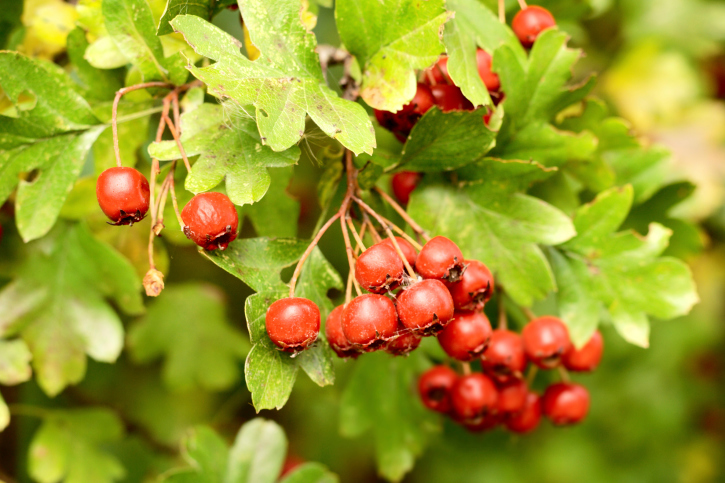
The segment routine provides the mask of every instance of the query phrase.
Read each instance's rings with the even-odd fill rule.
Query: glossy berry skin
[[[402,280],[405,272],[404,265],[396,250],[388,244],[378,243],[366,249],[357,260],[355,266],[355,277],[362,287],[370,292],[379,294],[384,293],[397,287]]]
[[[531,321],[524,328],[522,332],[522,336],[524,343],[524,348],[527,358],[539,367],[546,369],[550,369],[560,365],[562,355],[569,350],[571,344],[566,326],[559,318],[551,316],[544,316]]]
[[[474,422],[464,422],[464,428],[473,433],[479,433],[492,430],[496,428],[504,419],[498,414],[488,414]]]
[[[418,389],[422,402],[427,408],[437,412],[446,413],[451,410],[450,390],[459,378],[458,374],[449,367],[440,365],[432,368],[428,370],[420,376],[418,383]]]
[[[533,392],[528,392],[523,409],[518,413],[507,415],[505,422],[506,426],[510,431],[521,434],[528,433],[537,428],[541,420],[542,414],[542,408],[541,397],[537,394]]]
[[[340,358],[357,357],[359,353],[346,338],[342,330],[342,313],[345,307],[341,305],[335,308],[329,315],[326,321],[325,328],[325,335],[329,344],[332,349]]]
[[[236,208],[228,197],[221,193],[213,192],[199,193],[191,199],[182,210],[181,217],[185,225],[184,232],[187,237],[203,248],[210,251],[218,249],[223,250],[237,237],[238,219]]]
[[[555,26],[556,22],[552,14],[545,8],[533,5],[521,10],[514,16],[512,23],[512,29],[523,46],[527,48],[531,48],[541,32],[546,29]]]
[[[444,112],[472,110],[474,107],[470,101],[464,96],[459,87],[447,84],[437,84],[430,87],[431,92],[435,100],[435,104]]]
[[[402,108],[402,112],[409,116],[418,116],[412,120],[414,122],[423,115],[435,105],[435,99],[428,85],[420,83],[417,84],[416,92],[412,100]]]
[[[422,174],[417,172],[405,171],[394,174],[391,180],[391,185],[393,193],[398,202],[404,205],[408,204],[412,192],[417,186],[422,178]]]
[[[481,310],[491,297],[494,290],[494,281],[493,276],[488,268],[482,262],[475,260],[467,260],[464,262],[466,269],[459,282],[447,284],[456,308],[463,310]]]
[[[433,334],[438,332],[446,326],[452,318],[454,313],[453,302],[448,291],[443,283],[437,280],[424,280],[415,283],[398,295],[397,308],[400,320],[404,327],[411,330],[419,331],[425,334]]]
[[[524,348],[523,341],[520,335],[514,332],[503,329],[498,329],[493,331],[488,347],[482,356],[482,366],[485,372],[500,382],[505,382],[514,378],[521,378],[522,374],[526,367],[526,359]]]
[[[498,399],[498,391],[493,381],[488,377],[479,373],[473,373],[459,378],[452,388],[450,394],[453,413],[456,419],[463,422],[478,422],[478,419],[492,413],[497,411]]]
[[[590,397],[586,388],[578,384],[561,382],[552,385],[547,388],[543,397],[542,404],[543,413],[556,425],[569,425],[581,422],[586,416],[588,412],[590,403]]]
[[[499,393],[498,410],[502,413],[518,413],[524,409],[529,392],[525,381],[518,379],[513,379],[506,383],[497,385]]]
[[[460,361],[470,361],[480,356],[487,347],[492,333],[492,329],[489,320],[482,312],[455,311],[453,320],[437,335],[440,345],[449,356]]]
[[[562,364],[569,370],[579,372],[586,372],[593,371],[598,365],[601,360],[603,352],[603,339],[600,332],[596,331],[588,342],[580,349],[576,349],[572,344],[562,358]]]
[[[136,169],[125,167],[113,167],[102,172],[97,181],[96,192],[98,202],[102,210],[112,221],[111,225],[131,225],[142,220],[145,216],[149,209],[150,191],[149,184],[146,178]]]
[[[395,336],[398,326],[398,321],[395,306],[391,300],[385,296],[373,294],[364,294],[353,299],[345,308],[342,313],[342,330],[346,338],[356,349],[371,351],[380,348],[388,340]]]
[[[384,347],[385,352],[397,356],[403,356],[407,355],[414,350],[420,345],[421,340],[421,336],[400,326],[398,332],[395,337],[388,341],[387,342]]]
[[[399,237],[395,237],[399,247],[409,265],[414,268],[416,263],[417,257],[417,252],[413,246],[413,245],[403,238]],[[387,245],[394,249],[395,248],[389,236],[379,243]]]
[[[416,263],[416,269],[421,277],[428,279],[432,279],[445,280],[452,283],[459,281],[464,273],[465,269],[464,259],[461,251],[456,244],[446,237],[440,236],[436,236],[425,244],[418,255]]]
[[[476,54],[477,66],[479,75],[484,84],[489,91],[497,91],[500,87],[500,80],[498,75],[492,72],[492,56],[482,49],[478,48]]]
[[[267,312],[265,320],[267,333],[274,344],[286,352],[297,352],[305,349],[317,339],[320,328],[320,312],[315,303],[305,298],[293,297],[278,300],[271,304]]]

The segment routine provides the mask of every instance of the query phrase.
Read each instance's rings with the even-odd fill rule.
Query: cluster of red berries
[[[603,351],[603,338],[597,331],[585,346],[578,350],[571,344],[566,326],[559,318],[544,316],[531,321],[524,328],[521,335],[503,328],[488,332],[489,336],[485,346],[479,357],[482,371],[460,375],[448,366],[437,365],[420,376],[418,387],[423,404],[429,409],[446,414],[471,431],[485,431],[500,425],[515,433],[528,433],[539,425],[543,413],[555,425],[563,426],[581,422],[588,413],[590,398],[587,389],[582,385],[565,381],[549,385],[542,396],[531,390],[522,376],[528,361],[543,369],[563,368],[577,372],[588,372],[594,370],[600,362]],[[441,345],[452,358],[466,361],[470,360],[465,354],[450,350],[441,340]]]

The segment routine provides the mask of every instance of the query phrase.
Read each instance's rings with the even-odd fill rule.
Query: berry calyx
[[[547,388],[543,397],[542,403],[543,413],[556,425],[566,425],[575,424],[583,420],[586,416],[588,412],[590,401],[589,393],[585,387],[578,384],[561,382],[552,385]]]
[[[478,48],[476,52],[477,69],[480,77],[486,87],[490,91],[497,91],[500,87],[500,80],[498,75],[492,72],[492,60],[491,55],[482,49]]]
[[[462,422],[474,423],[479,422],[479,419],[497,410],[498,398],[498,391],[493,381],[488,377],[479,373],[473,373],[459,378],[451,389],[450,393],[452,409],[455,417]]]
[[[112,220],[112,225],[131,225],[142,220],[149,210],[150,190],[148,180],[136,169],[125,167],[112,167],[102,172],[97,181],[96,192],[98,202],[102,210],[108,218]]]
[[[420,345],[421,339],[420,335],[417,334],[402,327],[399,327],[397,334],[385,344],[384,349],[389,354],[397,356],[403,356],[407,355],[414,350]]]
[[[317,339],[320,328],[320,311],[316,304],[309,299],[296,297],[292,297],[278,300],[271,304],[267,311],[265,321],[267,333],[274,344],[286,352],[297,352],[305,349]]]
[[[418,254],[413,245],[403,238],[399,237],[395,237],[399,247],[409,265],[414,268],[415,266]],[[396,250],[390,238],[386,238],[379,243],[385,244]]]
[[[492,333],[491,325],[487,317],[482,312],[465,312],[461,311],[454,313],[454,318],[437,336],[440,345],[449,356],[455,359],[463,361],[470,361],[481,355],[487,347]]]
[[[442,112],[473,110],[474,106],[463,94],[458,86],[446,84],[437,84],[430,87],[430,90],[435,100],[435,104],[440,108]]]
[[[522,434],[530,432],[537,428],[540,422],[542,414],[542,405],[540,396],[533,392],[528,392],[523,409],[517,413],[508,415],[505,421],[506,426],[510,431]]]
[[[458,282],[448,284],[449,290],[454,301],[455,307],[462,310],[481,310],[491,297],[494,290],[494,279],[489,269],[482,262],[475,260],[467,260],[463,263],[466,267],[465,271]]]
[[[563,366],[572,371],[583,372],[593,371],[598,365],[601,360],[603,352],[603,339],[600,331],[595,331],[590,340],[580,349],[576,349],[572,344],[568,350],[562,357]]]
[[[392,176],[391,183],[393,193],[396,198],[401,204],[406,205],[408,204],[412,191],[416,188],[422,178],[422,173],[407,171],[402,171]]]
[[[421,276],[426,279],[433,279],[444,280],[452,283],[460,280],[465,271],[464,258],[458,246],[448,238],[441,236],[436,236],[425,244],[418,255],[416,263],[416,269]]]
[[[525,381],[517,379],[513,379],[506,383],[498,385],[499,396],[498,407],[499,412],[506,413],[517,413],[523,410],[526,404],[527,397],[529,393],[527,385]]]
[[[342,330],[346,338],[356,349],[369,351],[376,350],[397,333],[398,321],[395,306],[391,300],[383,295],[365,294],[355,298],[347,304],[342,313]]]
[[[183,229],[186,236],[200,246],[209,251],[218,249],[223,250],[237,237],[238,215],[235,206],[226,195],[216,192],[206,192],[195,195],[186,205],[181,212],[181,217],[185,225]]]
[[[418,389],[422,402],[427,408],[437,412],[446,413],[451,410],[450,390],[459,378],[457,373],[447,366],[439,365],[428,370],[420,376],[418,383]]]
[[[532,47],[541,32],[546,29],[555,26],[556,22],[552,14],[546,9],[539,6],[533,5],[521,10],[514,16],[512,23],[512,28],[515,34],[523,46],[527,48]]]
[[[325,335],[330,346],[337,355],[342,358],[357,357],[359,353],[346,338],[342,330],[342,313],[344,309],[343,305],[335,308],[328,316],[325,325]]]
[[[397,308],[401,323],[408,329],[419,331],[425,334],[434,334],[443,329],[453,317],[454,311],[453,302],[450,294],[443,283],[437,280],[424,280],[414,284],[398,295]]]
[[[488,347],[482,356],[482,366],[485,372],[500,382],[505,382],[513,378],[521,378],[526,366],[526,359],[523,341],[520,335],[514,332],[503,329],[498,329],[493,331]]]
[[[374,245],[365,250],[356,261],[355,268],[355,277],[362,287],[370,292],[379,294],[384,293],[397,287],[404,277],[405,269],[403,263],[396,250],[390,245],[381,242]]]
[[[550,369],[556,367],[560,364],[562,355],[569,349],[571,344],[566,326],[559,318],[551,316],[544,316],[531,321],[524,328],[522,332],[522,336],[524,343],[524,348],[527,358],[540,367],[546,369]]]

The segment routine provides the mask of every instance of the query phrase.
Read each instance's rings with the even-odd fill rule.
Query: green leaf
[[[318,463],[305,463],[295,469],[283,479],[282,479],[280,483],[336,483],[340,481],[337,476],[331,472],[324,466]]]
[[[128,261],[108,246],[94,239],[84,225],[68,225],[62,224],[47,237],[30,245],[28,258],[17,268],[17,277],[0,292],[0,338],[20,334],[33,355],[33,365],[39,385],[48,395],[55,396],[67,385],[79,382],[85,374],[86,354],[96,360],[104,362],[114,362],[120,353],[123,345],[123,328],[119,317],[106,300],[111,299],[124,313],[137,314],[143,311],[140,289],[140,281]]]
[[[242,426],[229,453],[228,469],[225,481],[234,482],[274,483],[280,474],[287,450],[287,440],[281,427],[275,422],[258,418],[250,421]]]
[[[2,394],[0,392],[0,432],[7,428],[10,422],[10,414],[9,409],[3,398]]]
[[[297,233],[297,222],[300,212],[300,202],[291,197],[287,190],[293,175],[293,167],[269,170],[271,181],[267,196],[258,202],[245,207],[244,213],[248,216],[257,234],[261,236],[272,237],[295,237]]]
[[[89,44],[82,29],[76,28],[68,34],[67,41],[67,47],[68,55],[84,88],[84,95],[87,99],[98,100],[100,101],[113,99],[115,92],[123,86],[116,72],[98,69],[92,66],[84,56]]]
[[[214,285],[186,284],[169,287],[164,292],[164,296],[155,301],[149,308],[144,318],[135,323],[129,330],[129,345],[131,356],[138,362],[147,363],[163,357],[162,377],[166,385],[173,390],[187,390],[198,387],[213,391],[228,389],[239,380],[240,372],[238,362],[246,356],[249,346],[242,334],[229,324],[225,316],[223,294]]]
[[[179,14],[190,15],[196,15],[206,20],[210,20],[212,13],[212,6],[215,2],[212,0],[167,0],[165,9],[159,22],[158,29],[156,33],[158,36],[170,34],[174,31],[169,22]]]
[[[415,70],[426,68],[435,62],[444,49],[440,38],[442,28],[448,17],[443,0],[428,0],[424,2],[417,0],[337,0],[335,7],[336,24],[343,44],[357,59],[363,71],[360,96],[373,108],[396,112],[414,97],[417,83]]]
[[[32,356],[25,342],[19,338],[14,340],[0,340],[0,383],[7,385],[15,385],[30,379],[32,374],[30,363]]]
[[[300,155],[300,150],[295,146],[281,153],[275,152],[260,142],[255,123],[248,119],[235,119],[232,125],[225,121],[224,107],[211,104],[205,104],[181,116],[182,132],[181,141],[187,156],[201,155],[186,179],[185,188],[194,193],[199,193],[213,189],[226,178],[226,191],[233,203],[240,205],[253,203],[262,199],[272,182],[267,167],[285,167],[296,163]],[[149,154],[161,160],[181,159],[181,155],[175,141],[164,141],[149,145]]]
[[[325,85],[318,59],[314,51],[315,39],[301,24],[299,14],[299,0],[241,0],[240,9],[253,42],[263,53],[254,63],[241,55],[239,42],[228,34],[199,17],[181,14],[171,22],[175,29],[181,32],[196,52],[218,62],[208,67],[187,66],[193,75],[207,84],[211,94],[223,99],[230,98],[242,107],[253,105],[262,141],[276,151],[286,150],[300,140],[304,133],[306,113],[328,135],[335,138],[356,154],[363,152],[372,153],[375,143],[373,127],[367,114],[361,105],[340,98]]]
[[[194,479],[189,478],[185,479],[170,478],[166,481],[194,481],[214,483],[225,481],[225,475],[227,470],[228,450],[226,443],[217,433],[207,426],[197,426],[191,430],[182,443],[184,450],[184,457],[195,471],[190,472],[195,475]]]
[[[29,472],[32,478],[41,483],[54,483],[60,481],[67,483],[83,483],[88,482],[109,483],[122,479],[126,472],[118,460],[102,447],[106,444],[120,440],[123,435],[123,424],[115,414],[107,409],[90,408],[86,409],[60,410],[50,411],[34,436],[29,448]]]
[[[520,131],[502,147],[497,147],[492,151],[492,155],[505,159],[516,159],[532,160],[547,166],[561,166],[568,162],[578,160],[589,161],[597,148],[597,138],[591,133],[586,131],[579,134],[558,130],[549,124],[543,123],[533,123],[528,125]]]

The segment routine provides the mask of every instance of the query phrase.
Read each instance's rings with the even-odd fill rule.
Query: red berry
[[[497,91],[500,87],[500,80],[498,75],[492,72],[491,68],[492,66],[492,56],[482,49],[478,48],[476,54],[477,66],[480,77],[486,87],[490,91]]]
[[[420,173],[408,171],[404,171],[395,174],[391,179],[391,182],[393,193],[397,199],[401,204],[406,205],[409,201],[410,195],[417,186],[422,178],[422,174]]]
[[[442,84],[453,84],[447,69],[448,56],[444,55],[431,67],[426,71],[425,81],[431,85]]]
[[[535,41],[541,32],[546,29],[555,26],[556,22],[552,14],[546,9],[539,6],[533,5],[521,10],[514,16],[512,23],[512,29],[523,46],[527,48],[532,47]]]
[[[430,87],[431,92],[435,100],[435,104],[444,112],[457,111],[472,110],[474,107],[470,101],[464,96],[459,87],[447,84],[437,84]]]
[[[226,195],[216,192],[199,193],[191,199],[182,210],[181,217],[185,225],[184,232],[187,237],[206,250],[225,249],[237,237],[238,215],[235,206]]]
[[[398,356],[407,355],[414,350],[420,345],[421,339],[420,335],[408,330],[403,327],[399,327],[398,331],[394,338],[390,339],[385,345],[384,349],[387,353]]]
[[[395,237],[396,240],[401,251],[405,257],[409,265],[414,268],[417,258],[417,253],[413,245],[403,238],[399,237]],[[390,238],[388,237],[383,240],[380,244],[385,244],[395,249],[395,248]]]
[[[445,280],[449,282],[458,282],[461,278],[465,271],[464,258],[458,246],[449,239],[442,236],[436,236],[425,244],[418,255],[416,263],[416,269],[421,276],[426,279],[436,279]]]
[[[329,315],[326,321],[325,328],[325,335],[330,346],[337,355],[342,358],[353,357],[357,357],[359,353],[346,338],[342,330],[342,314],[344,307],[342,305],[335,308]]]
[[[572,344],[568,351],[563,355],[562,360],[563,365],[568,369],[573,371],[584,372],[593,371],[598,365],[602,357],[603,351],[603,339],[600,332],[596,331],[588,342],[580,349],[576,349]]]
[[[517,413],[523,410],[527,401],[528,389],[526,384],[523,380],[513,379],[510,382],[498,385],[499,394],[498,411],[504,413]]]
[[[102,172],[97,181],[96,189],[97,199],[103,212],[113,221],[112,225],[131,225],[142,220],[145,216],[149,208],[150,191],[147,179],[136,169],[125,167],[113,167]]]
[[[498,402],[498,392],[494,383],[489,377],[479,373],[473,373],[468,375],[460,377],[452,387],[450,393],[452,407],[454,415],[459,421],[476,423],[480,418],[496,411]]]
[[[398,295],[397,308],[400,320],[407,329],[420,331],[426,334],[432,334],[437,332],[447,325],[453,316],[454,312],[453,302],[448,291],[443,283],[437,280],[424,280],[413,284]]]
[[[447,284],[456,308],[464,310],[481,310],[491,297],[494,290],[494,279],[489,269],[482,263],[476,260],[465,260],[466,269],[459,282]]]
[[[524,348],[527,358],[540,367],[546,369],[550,369],[558,366],[561,361],[561,357],[569,348],[571,344],[566,326],[559,318],[551,316],[544,316],[536,319],[528,323],[524,328],[522,332],[522,336],[524,343]]]
[[[355,266],[355,277],[362,287],[368,291],[374,293],[384,293],[397,287],[404,277],[405,271],[404,265],[396,250],[390,245],[381,243],[377,243],[364,251],[357,260]]]
[[[465,422],[464,427],[469,431],[474,433],[478,433],[488,431],[493,429],[501,423],[503,419],[500,415],[496,414],[488,414],[476,422]]]
[[[427,408],[438,412],[445,413],[449,412],[451,408],[450,391],[452,387],[458,379],[458,375],[450,368],[442,365],[431,368],[421,375],[418,382],[418,388],[421,399],[423,403]]]
[[[552,385],[547,388],[543,397],[543,413],[556,425],[566,425],[575,424],[583,420],[586,416],[588,412],[590,401],[589,393],[585,387],[574,383],[565,383],[561,382]]]
[[[400,110],[394,113],[375,109],[374,113],[379,124],[395,134],[401,142],[405,142],[405,139],[419,118],[429,110],[436,103],[432,93],[427,85],[419,83],[413,99]]]
[[[503,329],[496,329],[492,334],[489,345],[482,357],[482,366],[485,372],[501,382],[505,382],[513,378],[521,378],[526,366],[526,359],[524,349],[523,341],[519,334]]]
[[[306,298],[292,297],[278,300],[271,304],[266,314],[265,322],[267,332],[272,342],[283,350],[289,352],[297,352],[305,349],[317,339],[320,328],[320,311],[314,302]]]
[[[453,320],[437,335],[440,345],[449,356],[455,359],[463,361],[470,361],[482,354],[488,345],[492,332],[490,323],[486,316],[480,312],[455,312]]]
[[[342,315],[342,330],[348,341],[357,349],[372,351],[378,349],[388,340],[395,336],[398,324],[395,306],[391,300],[383,295],[367,294],[354,298],[344,309]]]
[[[505,422],[506,425],[509,430],[521,434],[529,432],[537,428],[541,420],[542,410],[541,399],[538,394],[530,391],[527,395],[524,407],[521,411],[515,414],[508,415]]]
[[[435,99],[430,89],[427,85],[418,82],[416,92],[412,100],[402,108],[402,113],[409,116],[409,120],[413,120],[413,123],[435,105]]]

